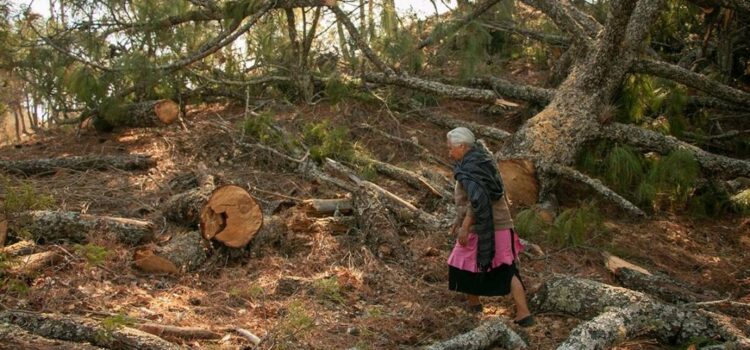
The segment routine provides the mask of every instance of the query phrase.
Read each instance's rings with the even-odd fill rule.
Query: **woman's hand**
[[[466,246],[468,242],[468,234],[469,236],[468,230],[467,230],[462,227],[462,228],[459,229],[458,240],[459,244],[462,246]]]
[[[460,225],[461,224],[455,223],[451,226],[450,233],[451,236],[455,236],[458,231],[460,227]]]

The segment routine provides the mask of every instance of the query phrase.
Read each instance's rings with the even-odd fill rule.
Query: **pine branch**
[[[328,6],[331,11],[336,15],[337,20],[345,26],[355,44],[376,67],[380,71],[389,74],[395,74],[394,70],[379,59],[366,42],[365,42],[356,28],[349,18],[338,6],[334,5],[335,6]]]
[[[458,19],[452,19],[453,24],[439,35],[439,34],[434,31],[425,39],[421,41],[417,47],[418,51],[446,37],[454,34],[471,22],[486,12],[496,4],[500,2],[500,0],[485,0],[475,6],[473,10],[462,18]]]

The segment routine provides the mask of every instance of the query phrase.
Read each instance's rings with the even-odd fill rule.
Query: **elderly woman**
[[[520,279],[520,275],[515,263],[518,254],[523,248],[514,230],[502,181],[494,159],[483,146],[477,143],[472,132],[466,128],[460,127],[450,131],[447,135],[450,158],[455,161],[454,174],[456,181],[454,196],[457,210],[456,220],[451,230],[452,235],[458,235],[456,243],[448,259],[449,269],[449,286],[451,290],[468,294],[469,310],[480,313],[483,309],[478,296],[503,296],[511,293],[516,305],[515,322],[524,327],[532,325],[534,321],[527,306],[524,287]]]

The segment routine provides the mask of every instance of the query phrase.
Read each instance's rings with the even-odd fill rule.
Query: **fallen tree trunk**
[[[200,232],[195,231],[176,233],[165,245],[158,247],[150,247],[137,250],[134,254],[133,259],[133,263],[136,268],[149,273],[154,273],[177,274],[196,270],[206,262],[208,256],[207,252],[210,247],[208,241],[204,240]]]
[[[64,240],[80,243],[87,241],[87,235],[91,233],[103,233],[123,243],[130,244],[135,244],[152,235],[153,226],[151,222],[133,219],[103,216],[97,216],[75,212],[57,211],[29,211],[18,214],[15,227],[28,231],[34,241],[44,243],[54,242]]]
[[[34,349],[53,350],[96,350],[101,348],[85,343],[78,343],[66,341],[50,339],[31,333],[17,326],[3,323],[0,326],[0,339],[3,339],[0,343],[0,350]]]
[[[667,344],[682,343],[698,337],[750,345],[745,335],[728,321],[727,317],[709,312],[663,303],[643,293],[590,280],[566,276],[555,276],[546,281],[530,301],[532,308],[538,313],[550,312],[567,314],[584,319],[597,318],[581,324],[572,331],[569,339],[561,345],[561,349],[604,349],[612,346],[623,338],[641,334],[642,330],[647,334],[654,336],[661,342]],[[626,327],[618,330],[609,327]]]
[[[7,257],[14,257],[32,254],[37,249],[37,245],[33,241],[29,240],[23,240],[2,248],[0,248],[0,254],[1,254]]]
[[[227,185],[215,189],[202,209],[200,217],[200,229],[204,238],[208,240],[214,239],[231,248],[241,248],[247,245],[254,237],[263,224],[263,217],[262,208],[248,192],[241,187],[234,185]]]
[[[167,339],[174,338],[186,340],[199,339],[218,339],[223,338],[221,334],[209,330],[191,327],[180,327],[149,323],[136,325],[136,328],[142,331]]]
[[[52,338],[66,341],[81,342],[88,342],[93,345],[116,350],[173,350],[177,350],[181,347],[153,335],[125,326],[115,328],[105,327],[97,321],[77,316],[39,313],[17,310],[0,312],[0,321],[19,326],[25,330],[46,338]]]
[[[20,276],[29,278],[38,274],[42,270],[50,266],[54,266],[63,260],[63,258],[59,253],[52,251],[47,251],[23,256],[17,258],[10,261],[8,271],[9,275]]]
[[[76,156],[70,157],[28,160],[8,161],[0,160],[0,170],[13,174],[26,175],[36,175],[49,174],[53,173],[59,169],[67,169],[79,171],[94,170],[106,170],[111,168],[125,170],[143,170],[148,169],[156,165],[156,162],[148,156],[142,155],[128,155],[115,156],[107,155]]]
[[[505,349],[526,349],[528,346],[522,338],[509,327],[505,323],[501,318],[493,318],[482,322],[478,327],[468,332],[445,341],[439,342],[423,348],[425,350],[479,350],[488,349],[494,346],[499,346]]]
[[[152,127],[169,125],[176,121],[180,115],[180,109],[177,103],[168,99],[163,100],[145,101],[128,104],[121,106],[118,110],[114,111],[107,115],[100,115],[104,112],[98,112],[92,122],[97,131],[111,131],[113,127]]]
[[[215,188],[214,177],[209,175],[202,178],[198,187],[189,190],[175,195],[169,198],[163,205],[163,212],[165,217],[172,222],[185,226],[193,227],[197,227],[200,221],[200,212]]]

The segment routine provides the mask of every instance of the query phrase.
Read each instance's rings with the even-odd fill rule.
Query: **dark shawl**
[[[478,246],[477,263],[480,271],[488,271],[491,267],[492,260],[495,252],[494,227],[492,203],[502,198],[504,190],[502,180],[498,173],[493,156],[482,150],[479,145],[475,145],[465,154],[463,159],[454,166],[454,177],[463,187],[471,204],[475,220],[474,228],[478,237]]]

